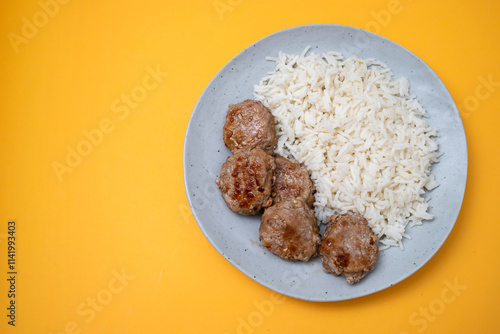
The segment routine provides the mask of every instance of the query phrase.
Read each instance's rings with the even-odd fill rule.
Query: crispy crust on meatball
[[[233,155],[228,157],[226,161],[221,165],[220,179],[216,181],[227,205],[233,212],[245,215],[255,215],[263,208],[270,206],[272,204],[271,191],[274,178],[275,163],[274,158],[258,148],[252,150],[244,149],[239,150]]]
[[[283,201],[290,198],[300,198],[311,208],[315,200],[314,194],[315,189],[308,172],[306,168],[296,160],[282,157],[278,157],[275,159],[276,167],[276,173],[275,171],[276,178],[273,184],[272,193],[273,201],[276,203]]]
[[[259,230],[259,238],[265,247],[274,254],[286,260],[294,260],[307,261],[312,257],[316,255],[320,241],[319,228],[313,211],[301,199],[290,199],[286,201],[278,203],[265,210],[261,218],[261,224]]]
[[[373,269],[378,256],[377,235],[372,231],[364,217],[360,215],[333,215],[327,219],[330,221],[323,235],[319,250],[319,254],[323,262],[323,268],[325,272],[330,273],[336,276],[341,275],[345,277],[347,283],[352,284],[358,282],[369,273]]]
[[[252,100],[246,100],[240,103],[229,105],[223,130],[223,139],[226,146],[234,153],[239,149],[245,148],[247,149],[260,148],[272,156],[277,144],[275,124],[275,119],[269,109],[264,106],[261,102]]]

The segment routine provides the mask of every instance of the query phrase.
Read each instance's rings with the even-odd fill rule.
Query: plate
[[[277,32],[249,46],[226,64],[212,80],[201,95],[193,111],[186,131],[183,162],[186,194],[194,217],[206,237],[216,250],[233,265],[249,277],[272,290],[291,297],[312,301],[338,301],[364,296],[387,288],[403,280],[418,270],[436,253],[450,233],[458,216],[464,195],[467,173],[467,146],[463,125],[454,101],[445,86],[433,70],[412,52],[385,38],[361,29],[341,25],[319,24],[295,27]],[[375,269],[357,284],[349,286],[343,277],[324,273],[318,256],[309,262],[290,262],[282,260],[265,249],[258,239],[260,216],[242,216],[234,213],[227,208],[214,181],[218,177],[221,165],[231,153],[224,145],[222,138],[222,130],[228,105],[252,98],[253,86],[275,66],[273,62],[265,60],[266,56],[277,56],[278,52],[300,54],[307,46],[311,46],[310,52],[320,53],[330,51],[340,51],[346,58],[353,55],[363,58],[374,58],[386,63],[392,70],[395,78],[405,76],[410,81],[410,93],[415,94],[430,116],[427,120],[429,125],[438,129],[440,135],[437,139],[440,152],[444,153],[439,163],[433,165],[432,171],[440,185],[430,193],[430,212],[435,218],[405,232],[413,239],[404,241],[405,251],[395,247],[380,252]]]

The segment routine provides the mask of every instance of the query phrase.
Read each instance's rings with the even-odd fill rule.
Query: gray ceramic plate
[[[464,130],[459,113],[450,94],[438,76],[417,56],[390,40],[360,29],[345,26],[320,24],[296,27],[277,32],[249,46],[228,63],[213,79],[198,100],[190,119],[185,138],[183,166],[186,192],[194,216],[203,233],[219,253],[242,272],[259,283],[273,290],[288,296],[311,301],[336,301],[354,298],[373,293],[394,285],[417,271],[433,256],[444,242],[452,229],[459,213],[465,189],[467,170],[467,148]],[[214,182],[220,171],[220,166],[231,153],[224,145],[222,138],[222,130],[228,105],[252,98],[253,87],[266,73],[274,68],[274,63],[265,60],[265,56],[276,56],[279,51],[300,54],[308,45],[312,52],[340,51],[346,57],[354,55],[364,58],[375,58],[386,63],[393,71],[395,77],[405,76],[409,79],[411,93],[416,95],[430,116],[427,123],[439,130],[439,148],[444,154],[432,170],[441,185],[431,192],[430,211],[436,218],[421,226],[405,231],[413,239],[404,241],[405,251],[395,247],[381,252],[375,270],[354,286],[348,285],[343,278],[324,273],[319,259],[304,263],[287,262],[270,253],[259,244],[258,235],[260,216],[249,217],[235,214],[227,208]]]

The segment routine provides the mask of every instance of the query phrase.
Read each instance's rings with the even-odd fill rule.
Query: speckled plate
[[[225,65],[209,84],[197,102],[188,125],[185,140],[183,165],[186,194],[196,221],[207,238],[219,253],[242,272],[257,282],[273,290],[288,296],[311,301],[336,301],[354,298],[373,293],[394,285],[417,271],[434,255],[447,238],[454,225],[460,210],[465,188],[467,172],[467,145],[463,126],[459,113],[449,92],[434,71],[414,54],[390,40],[366,31],[348,26],[320,24],[296,27],[277,32],[249,46]],[[231,153],[224,145],[222,138],[222,130],[228,105],[252,98],[253,87],[266,73],[274,68],[274,63],[265,60],[265,56],[276,56],[279,51],[300,54],[309,45],[312,52],[339,51],[346,57],[354,55],[364,58],[374,58],[384,62],[390,67],[396,77],[404,76],[409,79],[411,94],[415,94],[430,116],[427,123],[439,130],[439,148],[444,154],[432,170],[441,186],[431,191],[430,212],[436,217],[422,226],[406,230],[412,239],[404,241],[405,251],[393,247],[380,253],[375,270],[354,286],[348,285],[343,278],[324,273],[319,258],[305,263],[287,262],[270,253],[259,244],[258,235],[260,216],[249,217],[235,214],[227,208],[214,182],[220,171],[221,165]]]

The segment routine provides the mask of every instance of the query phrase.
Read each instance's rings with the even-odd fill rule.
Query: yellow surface
[[[390,0],[386,1],[259,1],[239,0],[167,1],[29,0],[23,1],[3,0],[0,5],[0,278],[0,333],[310,333],[318,330],[322,333],[499,333],[498,301],[500,297],[498,259],[500,252],[498,214],[499,163],[500,51],[500,2],[491,0],[471,1]],[[183,185],[182,154],[185,130],[194,105],[205,87],[224,64],[251,43],[284,28],[311,23],[334,23],[369,29],[396,42],[417,54],[434,69],[448,87],[462,114],[469,146],[469,174],[463,207],[455,228],[436,256],[417,273],[393,287],[360,299],[331,303],[315,303],[279,297],[241,273],[216,252],[202,234],[189,211]],[[16,220],[16,327],[8,326],[7,222]]]

